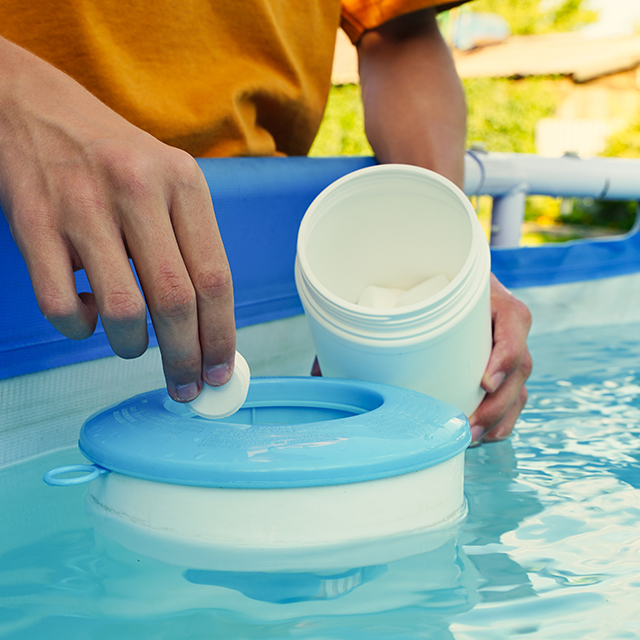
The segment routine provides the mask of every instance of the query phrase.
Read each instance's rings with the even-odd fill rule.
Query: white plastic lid
[[[231,378],[226,384],[216,387],[205,384],[203,390],[197,398],[187,404],[190,410],[201,417],[212,419],[219,419],[227,417],[237,412],[244,403],[248,392],[250,380],[250,369],[245,359],[240,353],[236,351],[234,371]]]

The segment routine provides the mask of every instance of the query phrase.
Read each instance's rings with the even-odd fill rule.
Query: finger
[[[138,241],[129,245],[149,309],[162,358],[164,372],[169,393],[176,401],[187,402],[196,398],[202,388],[201,373],[201,351],[198,336],[198,322],[195,292],[184,264],[170,224],[160,224],[154,229],[149,229],[149,237],[155,237],[154,252],[145,251]]]
[[[201,371],[201,353],[198,335],[198,322],[195,292],[178,246],[171,223],[165,199],[160,192],[122,195],[121,210],[120,214],[128,249],[133,259],[150,313],[161,354],[168,392],[177,401],[185,402],[195,399],[202,388]]]
[[[83,340],[94,333],[98,317],[98,310],[93,297],[89,294],[77,294],[71,256],[65,242],[59,237],[46,240],[35,240],[28,246],[19,246],[25,259],[38,305],[44,317],[65,337],[75,340]]]
[[[473,441],[475,442],[485,438],[486,434],[495,430],[495,439],[500,439],[509,435],[521,410],[526,402],[527,392],[524,384],[530,372],[530,357],[528,353],[520,369],[510,376],[502,386],[496,391],[487,395],[479,406],[469,419]]]
[[[202,388],[202,360],[198,332],[197,306],[195,293],[184,264],[178,264],[175,258],[180,255],[175,243],[167,250],[166,257],[157,269],[147,266],[140,267],[145,274],[141,277],[162,358],[164,372],[168,391],[172,398],[180,402],[187,402],[197,398]],[[147,262],[143,256],[137,264]]]
[[[519,369],[510,375],[496,391],[487,394],[479,406],[469,419],[471,427],[481,427],[484,432],[489,431],[500,422],[518,398],[531,370],[531,359],[527,350]]]
[[[236,341],[233,290],[230,270],[215,216],[208,187],[200,169],[192,158],[188,158],[183,167],[184,174],[174,182],[170,203],[173,228],[196,295],[199,339],[202,352],[202,365],[203,379],[210,385],[217,386],[226,383],[230,378],[233,371]]]
[[[518,418],[526,403],[528,395],[527,389],[524,385],[520,390],[517,399],[505,414],[503,418],[492,428],[484,433],[482,437],[482,441],[487,442],[493,442],[502,440],[508,437],[512,432]]]
[[[482,387],[489,393],[495,392],[512,373],[517,370],[528,357],[526,342],[531,323],[531,314],[525,305],[514,297],[492,274],[491,281],[491,300],[493,327],[493,349],[481,383]]]
[[[109,220],[103,220],[104,225],[100,230],[94,229],[90,235],[75,235],[74,242],[85,269],[102,320],[102,324],[114,353],[123,358],[134,358],[143,354],[148,346],[148,336],[146,324],[146,309],[144,300],[135,280],[121,236],[119,228]]]

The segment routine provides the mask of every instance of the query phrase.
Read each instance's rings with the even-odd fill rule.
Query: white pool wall
[[[537,286],[511,290],[513,294],[528,306],[532,313],[532,324],[530,336],[583,327],[590,327],[640,322],[640,274],[635,274],[549,286]]]

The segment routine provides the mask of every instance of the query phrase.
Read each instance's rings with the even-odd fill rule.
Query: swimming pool
[[[353,550],[330,548],[289,559],[287,571],[252,571],[247,562],[260,566],[261,560],[236,558],[237,571],[230,565],[219,571],[190,566],[180,567],[132,552],[94,531],[85,514],[81,487],[62,490],[45,486],[40,479],[44,471],[75,456],[67,449],[2,469],[0,473],[0,595],[0,637],[9,639],[154,638],[505,638],[525,635],[532,638],[639,638],[638,590],[640,579],[640,323],[534,336],[530,345],[537,365],[530,384],[530,401],[511,440],[467,451],[465,489],[470,514],[455,529],[423,535],[422,539],[385,540]]]
[[[156,349],[137,361],[79,359],[63,367],[5,379],[0,384],[3,408],[0,444],[0,617],[0,639],[213,638],[512,638],[640,638],[637,590],[640,585],[640,295],[637,233],[616,242],[574,243],[567,247],[494,253],[494,264],[510,287],[532,307],[535,320],[530,344],[535,364],[529,402],[511,440],[467,451],[464,486],[470,514],[458,526],[422,535],[280,557],[231,557],[216,569],[215,562],[183,566],[134,552],[111,540],[85,513],[82,486],[62,490],[44,486],[40,477],[51,467],[74,460],[72,445],[84,416],[116,399],[163,385]],[[296,316],[241,328],[240,346],[257,373],[306,375],[312,354],[302,321]],[[251,298],[247,287],[244,310],[291,300],[286,289]],[[40,363],[59,364],[60,348],[24,343],[23,353],[40,353]]]

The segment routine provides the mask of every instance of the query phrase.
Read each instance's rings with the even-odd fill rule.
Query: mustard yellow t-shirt
[[[231,156],[302,155],[308,151],[321,121],[329,88],[336,31],[341,23],[352,39],[396,16],[429,6],[441,4],[442,0],[327,0],[103,0],[0,0],[0,34],[43,58],[75,78],[102,101],[133,123],[161,140],[198,156]]]

